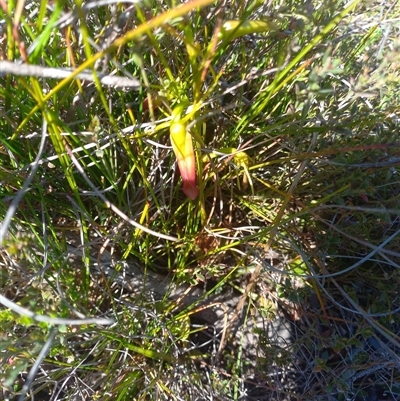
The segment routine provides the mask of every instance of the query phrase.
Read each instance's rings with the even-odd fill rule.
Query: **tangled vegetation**
[[[161,0],[108,0],[0,1],[0,400],[120,401],[141,400],[400,400],[400,271],[399,118],[400,8],[397,2],[310,0],[193,0],[185,2]]]

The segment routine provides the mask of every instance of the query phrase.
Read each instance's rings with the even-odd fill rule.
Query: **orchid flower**
[[[183,109],[183,106],[179,106],[172,112],[172,121],[170,127],[170,134],[171,142],[177,161],[183,183],[183,191],[187,197],[193,200],[197,198],[199,191],[197,186],[196,163],[191,134],[186,130],[187,126],[181,119],[181,113]]]

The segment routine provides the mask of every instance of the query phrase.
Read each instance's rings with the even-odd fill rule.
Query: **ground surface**
[[[63,1],[20,1],[6,3],[0,0],[0,304],[0,400],[119,400],[333,400],[376,401],[400,399],[399,210],[399,123],[400,9],[397,2],[263,1],[146,1],[132,3]],[[183,134],[178,141],[169,133],[175,123]],[[196,184],[181,181],[194,172]]]

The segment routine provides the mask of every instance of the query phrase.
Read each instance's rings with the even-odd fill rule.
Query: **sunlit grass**
[[[16,304],[50,319],[82,319],[91,317],[113,319],[108,326],[90,323],[60,325],[54,338],[53,324],[18,315],[5,307],[0,311],[2,347],[1,383],[4,399],[14,399],[38,360],[35,383],[28,386],[39,400],[58,393],[56,399],[130,400],[135,399],[240,399],[255,386],[265,399],[284,399],[290,392],[303,399],[343,394],[350,399],[367,392],[398,394],[400,385],[395,356],[399,349],[396,288],[398,284],[398,92],[398,6],[393,4],[366,6],[357,0],[346,4],[248,1],[218,2],[200,0],[189,2],[147,1],[131,4],[98,4],[81,2],[13,4],[0,10],[0,59],[45,67],[73,69],[66,79],[0,74],[0,217],[12,215],[2,247],[1,293]],[[179,109],[176,120],[193,138],[198,195],[194,201],[186,197],[170,139],[170,124]],[[101,73],[140,80],[139,90],[101,84]],[[266,327],[280,319],[291,327],[292,339],[283,345],[279,332]],[[94,72],[91,80],[75,79],[84,69]],[[28,179],[32,181],[18,204],[14,201]],[[293,372],[300,376],[295,384],[290,379]],[[41,356],[48,340],[51,349]],[[389,366],[392,388],[387,387]],[[276,368],[285,379],[277,381]],[[37,153],[45,135],[42,154]]]

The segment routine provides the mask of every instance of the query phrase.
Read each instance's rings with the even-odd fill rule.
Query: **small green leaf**
[[[222,39],[226,39],[233,40],[241,36],[250,34],[266,32],[277,31],[280,29],[274,22],[265,20],[249,20],[245,21],[235,20],[229,20],[224,23],[219,33],[219,37]]]

